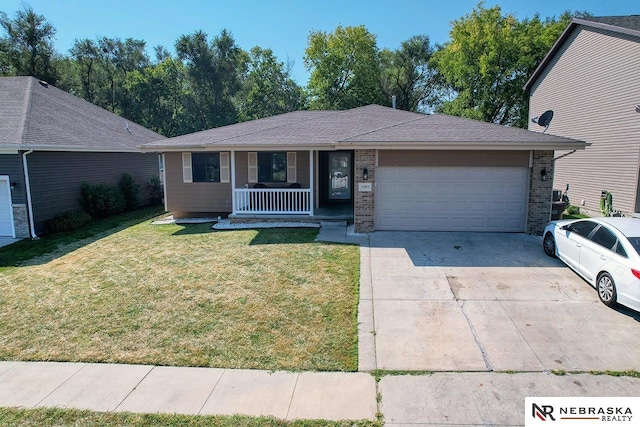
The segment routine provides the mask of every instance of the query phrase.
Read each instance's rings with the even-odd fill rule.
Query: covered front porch
[[[232,211],[228,218],[232,220],[243,221],[255,219],[266,220],[325,220],[330,219],[353,220],[353,193],[354,189],[353,168],[353,151],[326,151],[311,150],[290,152],[231,152],[230,160],[232,196]]]

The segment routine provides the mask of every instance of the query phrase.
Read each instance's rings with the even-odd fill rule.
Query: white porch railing
[[[288,214],[311,215],[311,189],[292,189],[288,188],[284,189],[262,188],[236,188],[234,191],[234,199],[233,214]]]

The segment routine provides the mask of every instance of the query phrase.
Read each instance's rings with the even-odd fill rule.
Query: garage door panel
[[[12,206],[10,185],[9,176],[2,176],[0,179],[0,236],[5,237],[15,237],[14,231]]]
[[[468,231],[491,231],[520,232],[524,231],[527,199],[528,170],[524,168],[443,167],[380,167],[376,172],[378,177],[376,185],[376,228],[382,230]]]

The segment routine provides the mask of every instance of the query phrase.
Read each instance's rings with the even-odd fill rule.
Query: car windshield
[[[628,240],[637,252],[640,254],[640,237],[627,237]]]

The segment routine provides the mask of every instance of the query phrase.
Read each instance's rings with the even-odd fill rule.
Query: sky
[[[338,25],[347,26],[363,25],[376,36],[379,48],[397,49],[403,41],[414,35],[426,34],[434,45],[448,41],[451,22],[471,12],[478,2],[474,0],[273,0],[210,0],[206,1],[188,0],[30,0],[0,0],[0,10],[11,17],[26,4],[31,5],[37,14],[43,15],[57,30],[54,46],[59,53],[67,54],[75,39],[111,37],[144,39],[152,59],[154,46],[161,45],[174,52],[174,43],[181,35],[203,30],[212,38],[225,28],[231,31],[238,45],[247,51],[255,46],[271,49],[281,62],[292,63],[292,75],[299,84],[306,85],[309,77],[303,58],[310,31],[333,32]],[[595,16],[606,16],[640,14],[640,0],[485,0],[485,7],[501,6],[503,14],[512,13],[519,19],[529,18],[539,13],[541,17],[557,17],[565,11],[586,11]]]

